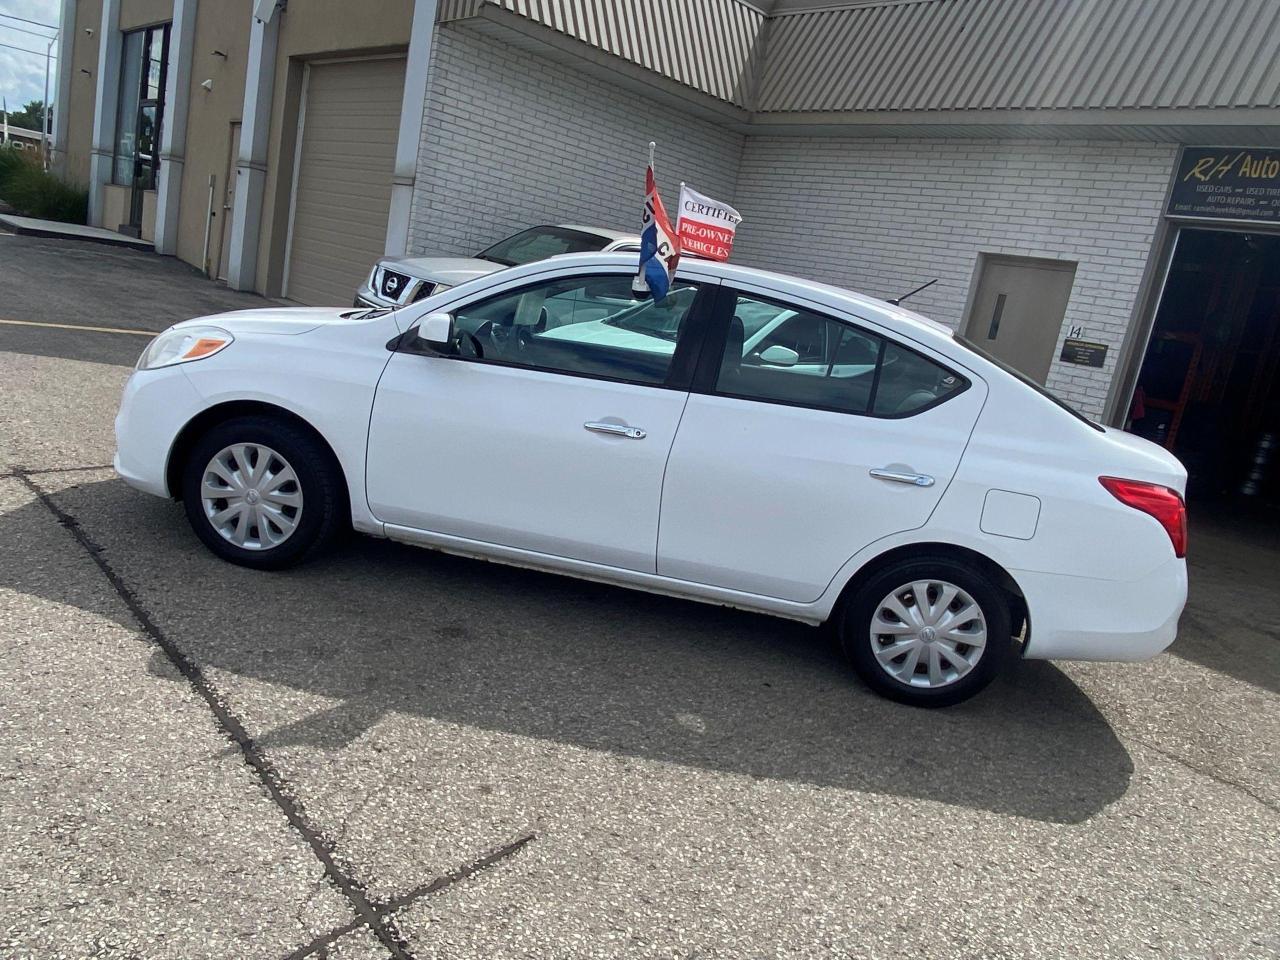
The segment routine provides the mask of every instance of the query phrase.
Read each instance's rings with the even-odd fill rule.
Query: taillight
[[[1185,557],[1187,546],[1187,520],[1186,507],[1182,498],[1176,491],[1164,486],[1138,481],[1104,476],[1099,478],[1100,483],[1117,499],[1126,505],[1152,516],[1162,525],[1170,537],[1176,557]]]

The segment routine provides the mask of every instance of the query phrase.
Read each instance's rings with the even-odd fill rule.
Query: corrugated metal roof
[[[759,9],[741,0],[444,0],[438,18],[448,20],[478,15],[488,3],[729,103],[744,106],[746,81],[753,71],[752,58],[765,16]]]
[[[755,110],[763,112],[876,111],[1280,107],[1280,3],[1275,0],[884,0],[839,8],[780,14],[769,20],[765,63]]]

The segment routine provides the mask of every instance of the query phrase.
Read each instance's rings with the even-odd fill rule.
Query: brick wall
[[[1147,260],[1176,151],[1175,145],[1033,141],[890,140],[752,137],[746,141],[734,204],[744,217],[735,247],[734,261],[845,285],[876,296],[893,297],[938,276],[940,282],[906,304],[955,328],[962,320],[980,252],[1077,261],[1078,267],[1055,359],[1070,327],[1080,326],[1083,337],[1110,345],[1104,369],[1053,362],[1047,386],[1087,414],[1101,416]]]
[[[538,223],[581,223],[638,232],[643,202],[644,168],[649,140],[658,141],[657,170],[662,194],[673,216],[680,178],[715,197],[731,197],[742,151],[743,137],[559,64],[459,27],[442,26],[436,33],[409,235],[410,254],[467,255],[517,230]]]
[[[642,199],[642,173],[647,141],[659,141],[659,185],[673,213],[679,178],[736,206],[745,217],[735,249],[734,261],[842,284],[878,296],[893,297],[937,276],[940,282],[910,302],[911,308],[959,327],[981,253],[1069,260],[1079,264],[1058,346],[1072,328],[1110,348],[1102,370],[1053,362],[1048,387],[1092,416],[1102,415],[1144,270],[1176,150],[1172,145],[1104,142],[857,139],[741,136],[550,60],[458,26],[437,29],[410,226],[410,253],[468,254],[511,232],[538,222],[578,222],[635,231]]]

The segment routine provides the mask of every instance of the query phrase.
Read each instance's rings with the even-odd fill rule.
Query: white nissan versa
[[[303,560],[341,527],[452,552],[835,626],[856,672],[882,694],[919,705],[954,704],[990,682],[1021,633],[1025,657],[1126,661],[1152,657],[1172,642],[1186,595],[1184,468],[1164,450],[1131,435],[1093,425],[932,320],[838,288],[725,264],[686,260],[660,303],[632,294],[635,255],[576,253],[478,278],[394,312],[264,309],[182,322],[147,347],[126,387],[116,426],[118,474],[144,492],[181,499],[196,533],[218,556],[253,568],[278,568]]]

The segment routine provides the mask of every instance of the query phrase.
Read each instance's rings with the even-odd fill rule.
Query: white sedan
[[[1163,449],[1119,431],[1096,426],[931,320],[846,290],[726,264],[686,260],[660,303],[632,293],[635,255],[579,254],[521,266],[475,279],[398,311],[256,310],[181,322],[150,343],[126,387],[117,423],[117,472],[139,490],[182,500],[195,532],[216,555],[253,568],[276,569],[305,559],[344,527],[409,543],[836,627],[852,666],[873,689],[904,702],[936,706],[966,699],[992,680],[1020,636],[1022,656],[1133,661],[1153,656],[1172,642],[1186,595],[1185,469]]]

